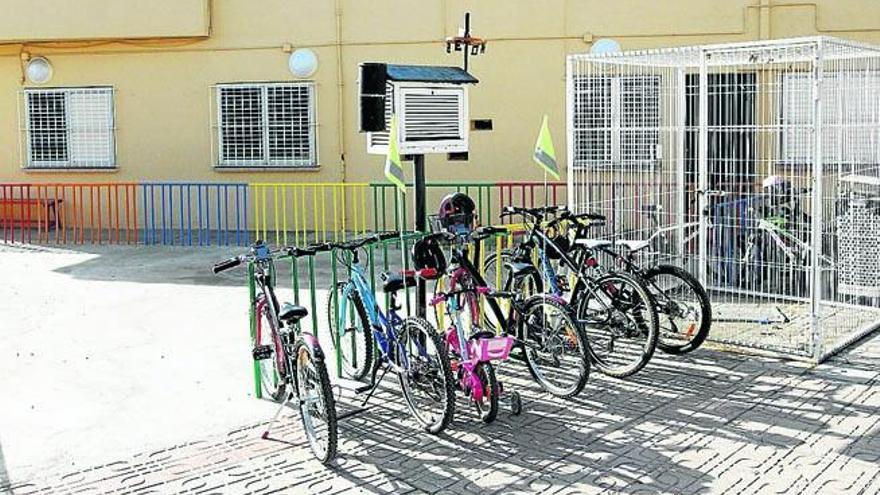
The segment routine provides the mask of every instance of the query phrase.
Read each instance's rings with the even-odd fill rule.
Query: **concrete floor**
[[[566,403],[542,394],[517,362],[500,372],[526,397],[526,413],[519,417],[502,416],[494,426],[482,427],[461,411],[449,433],[438,438],[417,433],[396,393],[383,392],[377,409],[341,425],[340,461],[330,470],[312,462],[297,421],[287,421],[279,434],[283,442],[260,441],[258,432],[275,407],[252,397],[244,270],[240,269],[218,277],[210,274],[210,263],[236,253],[239,248],[99,247],[64,249],[0,246],[0,447],[0,487],[15,493],[181,491],[236,493],[278,490],[291,492],[358,491],[393,493],[580,492],[673,493],[737,492],[868,493],[880,492],[880,337],[817,368],[705,349],[679,359],[658,355],[644,372],[625,382],[593,375],[581,397]],[[326,269],[318,277],[326,284]]]

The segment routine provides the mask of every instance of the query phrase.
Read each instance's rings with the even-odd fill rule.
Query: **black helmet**
[[[413,245],[412,252],[413,263],[416,270],[431,269],[435,270],[438,277],[444,273],[447,265],[445,256],[441,247],[436,239],[428,238],[422,238]]]
[[[469,233],[472,229],[474,225],[475,213],[476,207],[474,202],[468,195],[459,192],[446,195],[441,201],[437,218],[441,228],[453,234],[458,234]]]

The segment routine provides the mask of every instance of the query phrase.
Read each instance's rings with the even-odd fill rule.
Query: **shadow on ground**
[[[878,373],[880,338],[874,340],[815,369],[769,359],[704,350],[682,357],[657,356],[643,372],[628,381],[593,376],[580,397],[564,402],[541,393],[520,363],[513,361],[498,371],[508,387],[522,392],[526,411],[517,418],[503,412],[495,424],[484,426],[460,399],[453,428],[437,438],[416,430],[391,379],[369,411],[340,423],[340,456],[334,468],[324,468],[312,460],[295,415],[276,434],[288,443],[260,440],[263,425],[247,426],[222,437],[137,455],[113,464],[19,485],[17,494],[67,489],[128,490],[147,487],[162,492],[196,491],[210,493],[288,491],[334,493],[361,490],[378,493],[682,493],[735,492],[765,493],[773,491],[838,493],[844,491],[875,493],[880,487],[880,433]]]
[[[36,256],[47,253],[55,255],[60,253],[72,255],[69,263],[57,268],[53,271],[83,281],[118,281],[151,284],[169,284],[223,286],[246,286],[247,280],[244,265],[216,275],[211,270],[213,263],[247,252],[247,248],[234,246],[203,246],[199,248],[171,246],[68,246],[57,248],[27,245],[1,245],[0,249],[7,252],[26,253]],[[400,251],[392,246],[386,250],[376,249],[374,253],[376,275],[388,268],[393,269],[401,265]],[[321,253],[315,258],[313,268],[316,279],[323,289],[329,286],[331,278],[330,253]],[[289,259],[277,260],[278,285],[283,288],[292,288],[292,267]],[[309,280],[309,266],[308,257],[297,260],[297,271],[301,287],[307,287]],[[339,266],[337,272],[341,278],[344,274],[345,267]]]

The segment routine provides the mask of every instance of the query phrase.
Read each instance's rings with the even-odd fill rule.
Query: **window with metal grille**
[[[573,120],[574,142],[574,167],[590,166],[628,165],[655,161],[658,157],[660,114],[660,80],[658,76],[636,75],[632,76],[583,76],[574,78]]]
[[[821,98],[822,112],[822,151],[824,163],[874,163],[880,158],[875,145],[877,132],[880,127],[880,108],[876,103],[880,97],[880,72],[859,70],[855,71],[842,71],[824,75]],[[782,102],[780,119],[782,124],[782,158],[784,162],[794,164],[811,164],[814,156],[814,143],[812,130],[813,108],[813,81],[810,73],[784,73],[782,77]]]
[[[23,131],[25,143],[25,165],[29,168],[113,168],[115,164],[113,89],[108,87],[89,88],[37,89],[28,89],[24,91],[25,121]]]
[[[314,100],[314,83],[300,83],[230,84],[217,86],[218,123],[217,127],[219,166],[240,167],[317,167]]]

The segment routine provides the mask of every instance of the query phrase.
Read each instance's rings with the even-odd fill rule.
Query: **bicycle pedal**
[[[368,391],[374,388],[374,384],[367,384],[360,387],[355,388],[354,391],[356,394],[360,394]]]
[[[273,355],[274,352],[272,346],[268,345],[261,345],[253,348],[252,355],[254,360],[261,360],[270,359]]]

